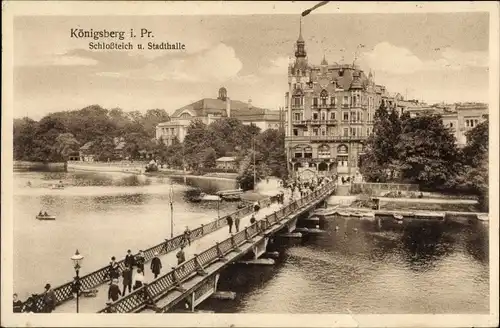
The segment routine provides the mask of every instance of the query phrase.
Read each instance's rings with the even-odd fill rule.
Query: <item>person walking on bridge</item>
[[[133,268],[134,264],[135,264],[134,257],[131,253],[131,249],[127,250],[127,255],[125,257],[124,263],[125,267]]]
[[[252,215],[250,221],[251,224],[254,224],[256,221],[256,219],[254,215]]]
[[[231,216],[228,216],[226,220],[229,227],[229,233],[232,233],[233,220]]]
[[[23,302],[18,299],[18,296],[15,292],[15,294],[13,294],[13,312],[16,313],[21,313],[22,311]]]
[[[160,273],[161,272],[162,264],[160,258],[158,257],[159,253],[157,252],[155,252],[154,257],[152,260],[151,265],[150,267],[152,272],[154,275],[154,279],[156,279]]]
[[[121,295],[125,296],[126,292],[127,287],[128,289],[130,294],[132,291],[132,267],[130,266],[126,266],[122,273],[123,281],[123,294]]]
[[[140,250],[138,255],[135,258],[135,264],[139,270],[140,268],[143,273],[144,271],[144,267],[145,261],[144,252],[141,250]]]
[[[111,300],[112,302],[116,302],[121,294],[121,292],[118,286],[118,279],[113,279],[109,287],[108,292],[108,300]]]
[[[120,274],[119,270],[119,266],[117,262],[116,263],[116,258],[113,256],[111,259],[111,261],[109,267],[109,276],[110,280],[117,279],[119,278]]]
[[[236,232],[239,232],[240,218],[237,216],[234,221],[235,227]]]
[[[43,295],[44,307],[44,312],[46,313],[50,313],[55,309],[56,303],[56,296],[50,284],[46,284],[45,287],[45,291]]]
[[[178,262],[177,266],[178,265],[182,264],[185,260],[185,254],[183,248],[185,247],[181,246],[181,248],[177,253],[176,255]]]
[[[186,244],[187,243],[190,247],[191,243],[191,232],[187,225],[186,228],[184,232],[184,244]]]
[[[143,286],[144,282],[144,276],[143,271],[139,268],[138,270],[137,268],[137,272],[135,275],[135,280],[133,289],[135,290],[140,288]]]

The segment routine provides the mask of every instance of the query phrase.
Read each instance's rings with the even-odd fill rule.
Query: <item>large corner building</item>
[[[286,146],[288,171],[293,176],[300,176],[306,178],[313,176],[331,176],[336,174],[340,177],[357,177],[359,173],[360,159],[366,139],[372,133],[374,113],[384,98],[389,101],[385,87],[375,84],[371,71],[367,76],[357,65],[329,64],[324,57],[320,65],[309,64],[307,56],[305,43],[301,31],[295,46],[295,60],[288,65],[288,90],[285,101],[287,112]]]

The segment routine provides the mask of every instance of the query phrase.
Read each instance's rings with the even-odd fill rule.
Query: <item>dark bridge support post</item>
[[[208,298],[217,291],[217,287],[220,274],[215,274],[207,279],[206,282],[201,285],[188,296],[187,296],[185,305],[187,309],[191,312],[195,312],[195,308],[201,303]]]

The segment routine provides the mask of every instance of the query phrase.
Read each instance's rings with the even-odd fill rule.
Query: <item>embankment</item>
[[[51,172],[67,172],[67,162],[53,162],[55,163],[49,162],[48,163],[42,162],[38,162],[18,161],[14,161],[13,166],[13,171],[16,172],[32,171]]]

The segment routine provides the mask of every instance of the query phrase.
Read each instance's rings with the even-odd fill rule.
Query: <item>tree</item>
[[[55,143],[53,149],[56,155],[62,160],[67,161],[70,154],[78,150],[79,143],[71,133],[62,133],[56,138]]]
[[[362,165],[359,169],[367,181],[385,182],[389,179],[387,172],[390,164],[393,164],[399,156],[396,155],[395,147],[397,143],[400,133],[396,135],[397,131],[401,130],[401,126],[394,127],[401,124],[394,110],[389,114],[383,100],[378,109],[375,111],[373,133],[367,140],[365,147],[365,154],[362,158]]]
[[[286,154],[284,145],[285,141],[285,136],[284,131],[281,131],[272,129],[268,129],[260,134],[256,138],[256,149],[262,156],[262,162],[266,164],[267,175],[272,175],[283,179],[287,174],[286,161]]]
[[[35,144],[35,133],[37,129],[37,122],[27,117],[20,119],[15,119],[13,123],[13,150],[14,160],[32,160],[36,145]]]
[[[202,154],[202,159],[204,169],[205,168],[211,168],[215,167],[216,163],[217,155],[215,151],[212,147],[205,149]]]
[[[117,159],[114,151],[116,146],[112,137],[108,136],[97,136],[94,140],[92,145],[90,149],[95,155],[98,161],[111,161]]]
[[[440,115],[425,115],[404,120],[401,138],[397,147],[403,160],[402,169],[403,177],[411,182],[419,184],[426,187],[439,188],[456,175],[459,169],[459,155],[454,136],[450,130],[444,126]]]

